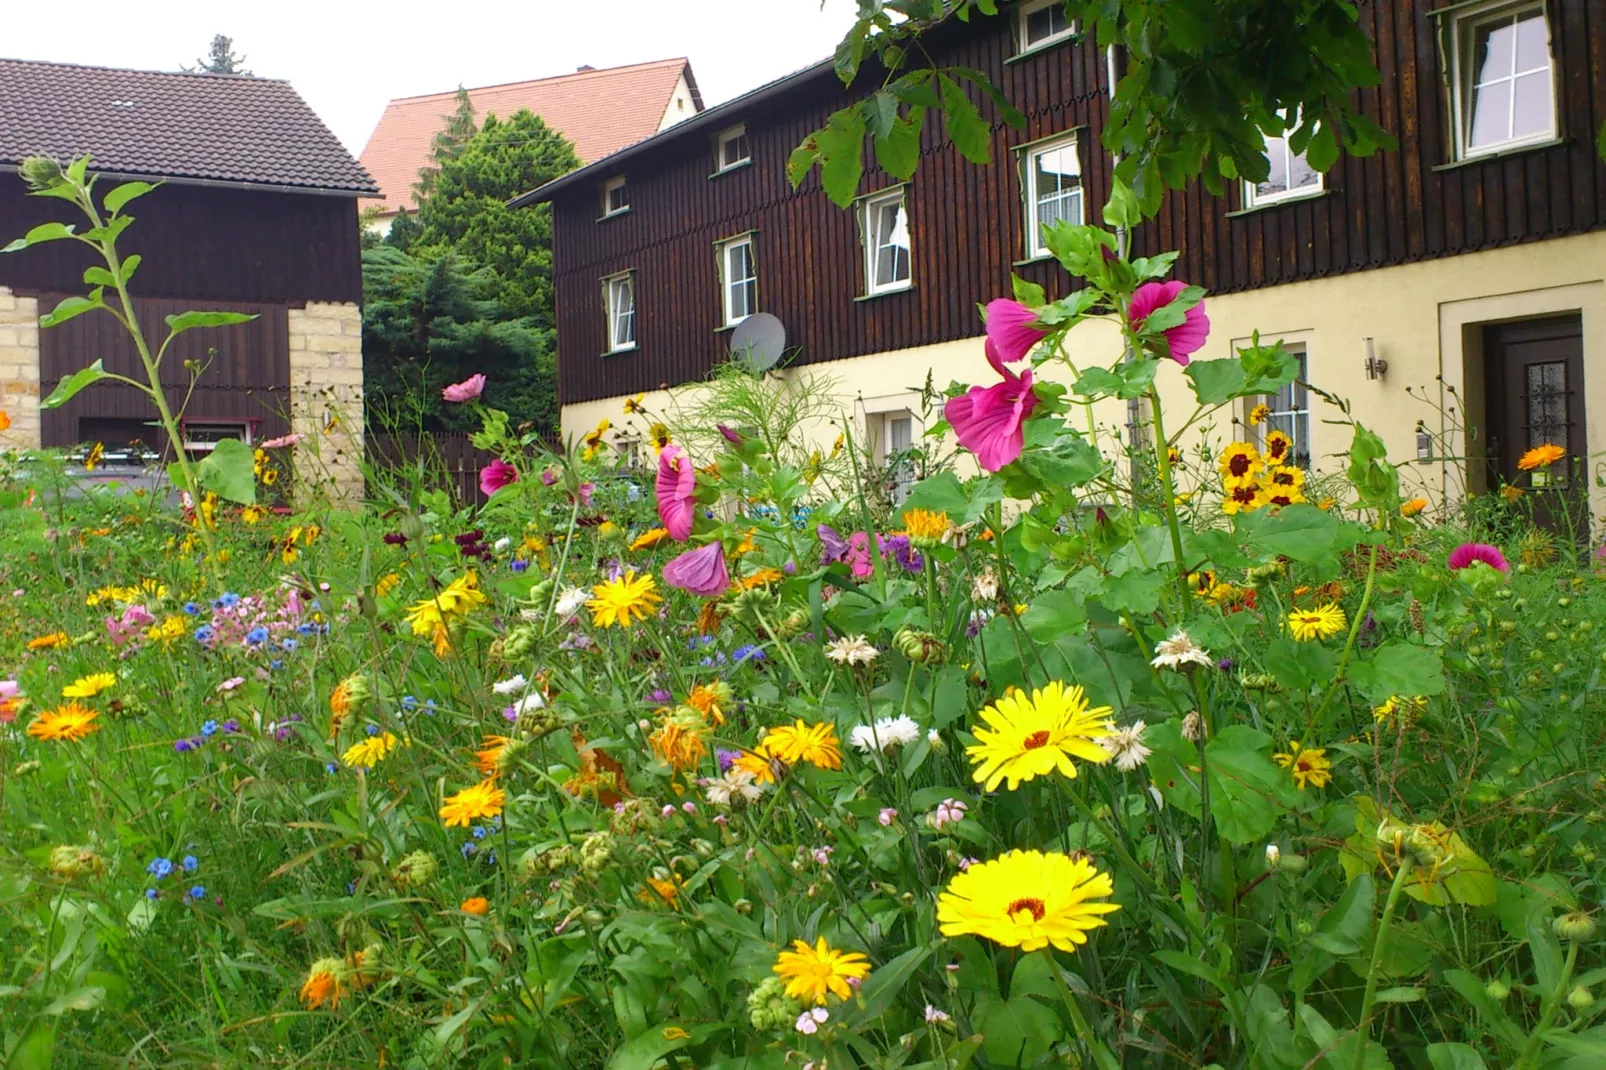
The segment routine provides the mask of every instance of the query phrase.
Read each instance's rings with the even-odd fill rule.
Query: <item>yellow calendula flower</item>
[[[71,699],[91,698],[112,687],[117,683],[117,677],[114,673],[102,672],[81,677],[62,689],[62,697]]]
[[[770,729],[761,744],[762,751],[766,756],[779,759],[790,766],[805,762],[823,769],[836,770],[841,768],[840,745],[833,726],[826,723],[817,723],[811,726],[799,719],[792,725],[784,725]]]
[[[1022,782],[1056,771],[1071,779],[1078,775],[1072,757],[1099,764],[1109,761],[1112,755],[1099,743],[1113,732],[1110,706],[1090,708],[1082,688],[1054,681],[1028,695],[1017,688],[980,712],[986,726],[975,729],[976,744],[966,749],[976,768],[972,778],[991,792],[1007,779],[1009,790],[1016,790]]]
[[[593,586],[593,597],[586,604],[593,614],[593,624],[599,628],[615,626],[628,629],[638,620],[645,620],[663,600],[657,592],[652,574],[640,574],[628,569],[619,579],[606,581]]]
[[[1264,423],[1271,415],[1271,408],[1266,404],[1262,403],[1254,406],[1250,411],[1248,417],[1248,422],[1252,425],[1259,425]]]
[[[1287,626],[1290,634],[1296,642],[1322,641],[1334,637],[1343,631],[1347,624],[1347,618],[1343,608],[1336,603],[1330,602],[1318,607],[1307,610],[1293,610],[1287,615]]]
[[[348,748],[342,755],[342,762],[349,767],[374,768],[404,742],[392,732],[384,732],[377,735],[366,738]]]
[[[974,935],[1008,947],[1031,951],[1050,946],[1067,952],[1088,941],[1087,932],[1107,924],[1102,916],[1118,910],[1120,905],[1103,900],[1113,894],[1113,881],[1084,858],[1073,859],[1063,853],[1015,850],[989,862],[975,864],[953,878],[939,897],[937,919],[942,934],[951,937]]]
[[[1288,752],[1273,754],[1273,761],[1289,771],[1301,792],[1310,784],[1321,789],[1332,781],[1331,764],[1325,756],[1325,748],[1303,748],[1298,742],[1291,744]]]
[[[633,551],[640,551],[654,548],[670,537],[669,533],[667,528],[658,527],[650,529],[638,536],[631,543],[629,549]]]
[[[666,715],[658,728],[648,739],[653,753],[678,772],[686,772],[697,767],[707,752],[706,740],[708,725],[697,711],[683,706]]]
[[[1400,516],[1409,518],[1418,515],[1426,509],[1429,503],[1426,498],[1414,498],[1402,504],[1400,508]]]
[[[922,548],[930,548],[940,544],[952,530],[952,522],[947,513],[916,508],[907,510],[902,515],[905,526],[905,532],[912,544]]]
[[[711,719],[715,725],[721,726],[725,723],[724,710],[734,701],[734,692],[730,685],[722,680],[709,685],[697,684],[687,697],[686,704]]]
[[[1229,487],[1245,481],[1253,481],[1264,467],[1260,452],[1254,444],[1247,442],[1233,442],[1217,457],[1217,466],[1223,479]]]
[[[487,779],[469,788],[464,789],[446,798],[438,813],[447,828],[459,827],[466,828],[480,820],[500,815],[506,802],[506,792],[497,786],[494,780]]]
[[[99,729],[98,721],[99,711],[87,708],[73,700],[53,710],[39,713],[28,725],[27,734],[42,741],[69,742],[78,742]]]
[[[57,648],[65,645],[71,640],[65,632],[58,631],[36,637],[27,643],[28,650],[34,651]]]
[[[751,590],[756,588],[769,586],[785,580],[785,574],[781,570],[770,567],[763,567],[744,577],[738,582],[742,590]]]
[[[1518,470],[1527,471],[1547,467],[1567,457],[1566,449],[1559,445],[1547,443],[1530,449],[1523,453],[1517,464]]]
[[[833,949],[822,936],[813,946],[801,940],[794,940],[792,950],[780,951],[772,971],[786,982],[786,995],[806,1004],[825,1005],[829,993],[843,1000],[851,999],[853,990],[849,982],[862,982],[869,974],[871,969],[868,958],[863,953]]]

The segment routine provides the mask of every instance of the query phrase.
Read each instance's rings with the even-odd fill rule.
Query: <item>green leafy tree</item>
[[[480,372],[488,376],[487,401],[508,412],[516,423],[530,423],[543,434],[553,431],[557,410],[553,332],[525,318],[508,317],[495,295],[502,283],[495,273],[446,250],[423,250],[415,254],[383,243],[363,253],[365,390],[374,422],[399,419],[433,430],[463,430],[477,425],[464,407],[444,404],[440,389]],[[412,412],[387,411],[380,399],[405,399]]]
[[[254,72],[244,68],[245,57],[232,52],[233,39],[225,35],[217,34],[212,39],[207,57],[197,59],[195,66],[184,70],[194,73],[230,74],[250,75]]]
[[[493,294],[504,313],[513,318],[530,318],[538,328],[553,326],[553,307],[550,208],[511,210],[507,201],[581,165],[571,144],[532,113],[523,110],[506,121],[489,115],[482,128],[452,155],[437,161],[438,170],[429,193],[421,201],[418,221],[422,229],[408,247],[414,250],[450,250],[461,258],[489,269],[497,279]]]
[[[1218,195],[1234,177],[1258,181],[1270,173],[1262,136],[1287,132],[1290,147],[1325,172],[1343,151],[1362,156],[1395,145],[1395,139],[1360,111],[1354,89],[1379,83],[1371,43],[1359,26],[1356,4],[1343,0],[1063,0],[1064,14],[1105,49],[1118,74],[1104,139],[1105,148],[1120,159],[1117,174],[1135,194],[1144,215],[1156,213],[1164,192],[1198,179]],[[1014,16],[1014,7],[995,0],[859,0],[859,18],[836,52],[835,68],[846,85],[873,59],[885,81],[876,93],[836,113],[794,151],[788,170],[794,186],[818,165],[826,193],[839,205],[851,203],[862,171],[864,142],[869,139],[882,168],[906,180],[918,166],[921,129],[930,116],[940,115],[955,149],[974,163],[991,162],[989,128],[974,98],[986,96],[1010,125],[1023,126],[1023,116],[981,70],[921,64],[920,36],[940,21]]]

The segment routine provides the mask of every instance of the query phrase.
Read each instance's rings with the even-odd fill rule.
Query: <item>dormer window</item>
[[[1075,24],[1066,16],[1064,0],[1033,0],[1021,4],[1018,10],[1019,25],[1018,29],[1019,53],[1025,53],[1049,46],[1072,36],[1075,32]]]
[[[717,139],[716,150],[716,173],[723,172],[751,162],[751,150],[745,125],[738,125],[720,133]]]
[[[614,216],[628,210],[630,206],[626,181],[625,177],[621,175],[607,181],[603,187],[602,196],[603,218]]]

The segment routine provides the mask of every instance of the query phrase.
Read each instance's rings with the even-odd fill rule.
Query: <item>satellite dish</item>
[[[786,345],[786,329],[775,315],[760,312],[749,316],[734,329],[730,344],[732,360],[742,364],[755,375],[760,375],[776,365],[782,355]]]

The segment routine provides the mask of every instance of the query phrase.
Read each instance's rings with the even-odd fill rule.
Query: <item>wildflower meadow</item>
[[[535,1067],[696,1070],[1037,1067],[1263,1070],[1595,1070],[1606,1065],[1606,956],[1597,928],[1606,801],[1606,583],[1595,542],[1534,526],[1531,488],[1431,504],[1339,397],[1322,411],[1349,441],[1336,476],[1308,474],[1257,401],[1293,380],[1298,362],[1275,345],[1190,361],[1210,331],[1205,293],[1169,276],[1173,257],[1130,259],[1111,230],[1061,223],[1049,234],[1067,297],[1022,284],[987,301],[972,381],[929,390],[932,430],[899,462],[919,478],[891,480],[838,413],[833,437],[806,436],[787,380],[728,370],[704,387],[695,421],[630,400],[614,418],[555,452],[483,402],[483,375],[446,388],[445,401],[478,415],[485,504],[460,506],[419,467],[369,472],[365,506],[328,506],[299,459],[317,444],[297,434],[170,470],[174,494],[73,487],[81,461],[8,454],[0,467],[0,1047],[6,1066]],[[1138,401],[1138,435],[1101,431],[1093,410]],[[39,179],[98,210],[112,197],[70,172]],[[1081,340],[1095,319],[1120,336],[1095,362]],[[1191,417],[1159,404],[1161,385],[1189,392]],[[107,276],[127,295],[110,234]],[[1562,463],[1541,447],[1525,469]]]

